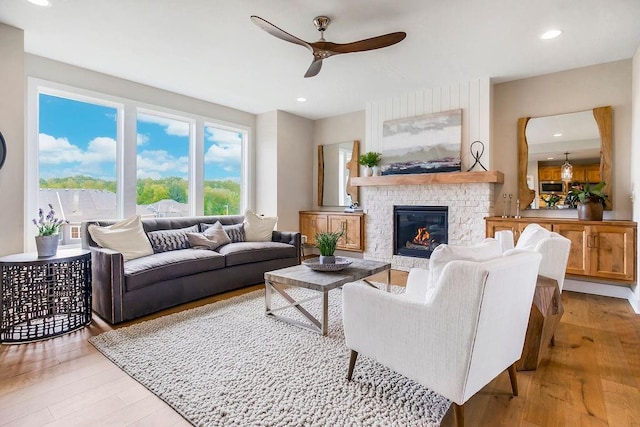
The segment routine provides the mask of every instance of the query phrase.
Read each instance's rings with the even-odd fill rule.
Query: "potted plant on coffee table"
[[[373,176],[373,167],[377,167],[381,160],[381,153],[373,152],[367,152],[359,157],[358,163],[365,166],[364,172],[364,176]]]
[[[602,192],[603,189],[606,184],[605,182],[601,182],[595,185],[592,185],[588,182],[583,185],[573,189],[569,194],[578,198],[577,206],[578,214],[578,219],[585,220],[600,221],[603,217],[603,210],[606,204],[607,195]]]
[[[338,240],[344,235],[343,231],[337,231],[335,232],[320,232],[315,234],[316,244],[320,252],[319,263],[322,264],[335,264],[335,257],[334,255],[336,248]]]

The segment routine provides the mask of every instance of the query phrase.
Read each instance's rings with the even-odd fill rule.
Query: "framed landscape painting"
[[[382,154],[382,175],[434,173],[439,172],[461,172],[461,141],[462,129],[461,125],[462,109],[448,111],[407,118],[385,121],[383,125]]]

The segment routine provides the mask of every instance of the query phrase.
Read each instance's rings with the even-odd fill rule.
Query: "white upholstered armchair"
[[[347,283],[343,288],[343,310],[346,345],[352,352],[347,378],[351,379],[358,354],[365,355],[453,401],[457,425],[464,425],[463,405],[466,401],[503,371],[508,368],[514,395],[517,395],[517,384],[514,364],[521,356],[541,256],[533,252],[519,252],[482,262],[459,260],[448,262],[434,283],[428,283],[428,292],[416,292],[409,295],[386,293],[361,282]],[[408,284],[431,280],[425,270],[415,269],[409,273]]]
[[[537,252],[542,255],[542,260],[540,265],[539,274],[556,280],[560,294],[563,288],[566,269],[571,247],[571,241],[565,237],[555,232],[550,231],[535,223],[526,226],[515,245],[515,249],[529,250]],[[495,233],[495,237],[501,244],[503,250],[508,250],[514,248],[514,236],[512,231],[508,230],[502,230]]]

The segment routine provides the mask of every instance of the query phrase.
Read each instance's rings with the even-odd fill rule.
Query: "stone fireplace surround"
[[[494,183],[480,183],[433,183],[422,185],[365,186],[360,188],[360,198],[366,214],[365,227],[365,244],[364,259],[373,259],[392,263],[392,268],[406,271],[414,267],[427,268],[428,259],[393,255],[393,205],[449,206],[448,228],[448,244],[466,246],[480,242],[485,236],[485,217],[494,215]]]

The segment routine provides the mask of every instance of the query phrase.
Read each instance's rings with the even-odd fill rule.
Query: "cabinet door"
[[[593,165],[587,165],[585,168],[585,181],[587,181],[591,183],[597,183],[601,181],[600,170],[600,166],[599,164],[595,164]]]
[[[598,277],[630,281],[634,279],[634,254],[635,230],[630,227],[609,226],[603,225],[590,226],[590,232],[588,244],[592,253],[590,265],[590,275]]]
[[[560,166],[542,166],[544,167],[539,167],[538,172],[540,182],[541,181],[561,181],[561,171]]]
[[[315,234],[319,232],[327,231],[327,215],[323,214],[304,213],[300,213],[299,217],[301,234],[306,235],[307,237],[307,244],[312,245],[316,245],[315,238]]]
[[[519,224],[517,222],[505,221],[486,221],[486,237],[495,237],[495,233],[499,231],[506,230],[512,231],[514,234],[514,239],[516,239]]]
[[[588,247],[589,240],[588,231],[588,227],[578,224],[553,224],[552,230],[571,240],[571,247],[566,272],[567,274],[584,275],[588,275],[590,268],[590,247]]]
[[[343,235],[338,242],[337,248],[347,250],[363,250],[362,245],[362,216],[337,215],[329,215],[329,231],[342,231]]]

